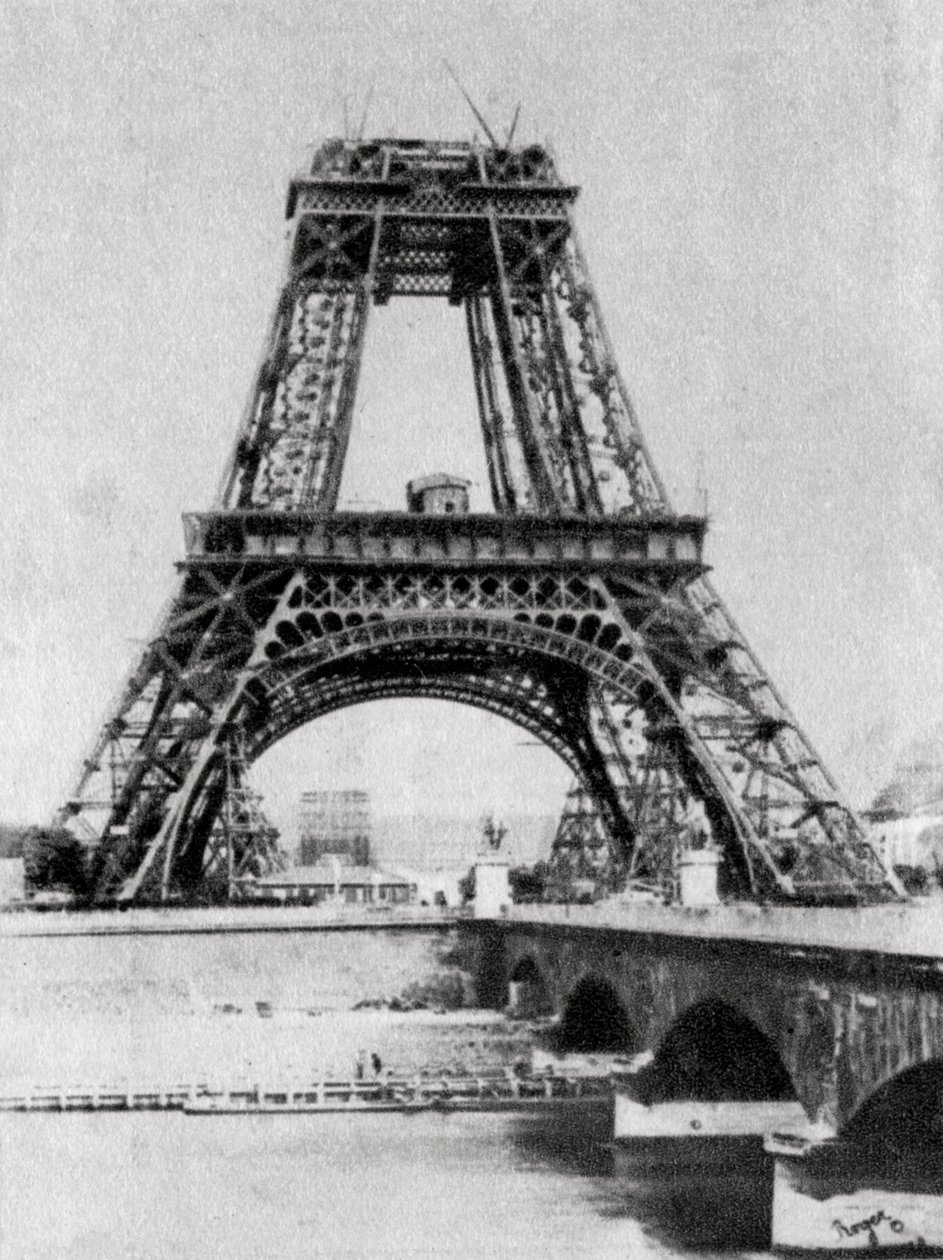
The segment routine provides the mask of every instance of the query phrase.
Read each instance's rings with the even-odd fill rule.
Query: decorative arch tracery
[[[544,740],[586,782],[598,801],[615,849],[625,851],[634,839],[590,726],[592,701],[603,689],[634,706],[645,673],[632,661],[600,648],[577,622],[571,634],[539,625],[522,612],[514,622],[468,610],[405,612],[382,619],[312,625],[303,620],[303,605],[288,588],[270,620],[270,630],[256,648],[255,664],[217,729],[215,757],[207,755],[208,741],[202,739],[203,757],[195,764],[137,870],[136,879],[154,878],[158,853],[176,851],[181,869],[193,879],[223,795],[217,781],[229,732],[238,733],[243,753],[249,762],[291,731],[328,712],[388,695],[439,696],[499,713]],[[301,610],[290,621],[284,613],[285,606]],[[592,629],[598,634],[604,624],[597,615]]]

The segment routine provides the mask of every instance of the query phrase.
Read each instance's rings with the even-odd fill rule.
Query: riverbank
[[[385,1001],[430,993],[429,1005],[473,1005],[473,953],[453,925],[400,931],[336,928],[317,931],[162,933],[133,933],[122,938],[93,934],[7,937],[3,942],[4,967],[0,969],[0,1014],[5,1018],[30,1018],[50,1029],[71,1016],[98,1019],[125,1018],[133,1022],[206,1013],[350,1011],[360,1001]],[[446,1003],[438,994],[446,983],[454,990],[453,1000]]]
[[[0,1067],[4,1077],[42,1082],[111,1082],[118,1079],[202,1081],[253,1074],[308,1073],[319,1068],[350,1075],[359,1049],[378,1054],[388,1066],[414,1070],[430,1058],[444,1062],[468,1056],[466,1067],[512,1055],[516,1030],[492,1012],[388,1009],[409,995],[432,997],[450,991],[454,1006],[471,1006],[475,998],[470,955],[454,928],[439,926],[435,931],[360,931],[134,934],[121,940],[109,936],[23,937],[4,940],[4,967],[0,972]],[[421,1054],[412,1047],[417,1038],[424,1044]],[[365,1003],[386,1009],[353,1009]]]
[[[404,907],[400,909],[327,909],[316,906],[268,906],[234,905],[225,907],[203,908],[184,907],[156,908],[134,907],[123,910],[40,910],[24,909],[0,913],[0,937],[168,935],[194,935],[240,932],[280,932],[345,931],[368,929],[399,931],[433,930],[448,926],[464,917],[461,911],[427,907]]]
[[[285,1081],[309,1081],[325,1076],[352,1077],[359,1054],[378,1056],[384,1068],[407,1075],[429,1069],[470,1075],[496,1065],[509,1066],[528,1053],[533,1033],[528,1025],[507,1020],[493,1011],[473,1010],[436,1014],[428,1012],[328,1012],[320,1015],[286,1009],[266,1018],[254,1013],[179,1016],[131,1021],[121,1018],[93,1019],[77,1016],[59,1023],[55,1037],[44,1036],[35,1019],[7,1019],[0,1030],[0,1057],[3,1085],[9,1090],[38,1084],[171,1085],[183,1083],[231,1089]]]

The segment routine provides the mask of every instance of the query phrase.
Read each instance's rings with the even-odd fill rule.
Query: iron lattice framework
[[[594,800],[582,781],[576,778],[568,792],[554,838],[547,870],[547,891],[551,900],[569,900],[580,890],[580,881],[587,881],[595,893],[620,891],[626,886],[634,891],[639,887],[630,880],[609,840],[609,831]],[[659,895],[665,890],[660,884],[656,890]]]
[[[94,848],[99,896],[150,899],[192,894],[221,861],[218,818],[227,801],[233,757],[252,760],[288,732],[324,713],[381,696],[440,697],[501,713],[539,736],[573,768],[617,864],[631,879],[671,887],[678,850],[697,836],[722,848],[724,887],[731,896],[807,899],[893,894],[897,892],[819,758],[709,583],[702,560],[703,520],[673,515],[615,362],[570,213],[578,190],[561,182],[545,149],[504,150],[465,143],[336,140],[322,146],[308,175],[291,183],[286,211],[291,225],[287,272],[249,402],[213,511],[186,518],[187,553],[169,610],[110,714],[62,815]],[[336,511],[370,309],[400,295],[429,295],[464,309],[494,512],[456,517]]]
[[[279,844],[279,834],[262,812],[260,795],[252,789],[247,780],[248,765],[241,737],[235,735],[226,742],[223,751],[223,789],[220,807],[213,823],[204,857],[200,890],[210,900],[238,900],[245,894],[245,881],[286,870],[289,864],[289,857]]]

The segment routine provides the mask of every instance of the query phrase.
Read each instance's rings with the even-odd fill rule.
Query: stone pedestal
[[[475,865],[475,893],[473,914],[475,919],[490,919],[499,917],[510,903],[509,864],[506,860],[495,857],[479,857]]]
[[[616,1146],[631,1154],[633,1148],[645,1152],[645,1158],[668,1162],[699,1162],[724,1148],[725,1143],[733,1142],[739,1146],[752,1145],[761,1153],[763,1136],[774,1128],[794,1127],[807,1122],[802,1105],[794,1100],[727,1101],[719,1102],[685,1099],[650,1103],[645,1100],[646,1092],[639,1084],[641,1071],[651,1063],[651,1055],[639,1056],[631,1069],[614,1075],[613,1135]]]
[[[720,904],[718,889],[718,870],[721,860],[721,854],[712,848],[685,850],[680,856],[678,865],[681,903],[684,906],[715,906]]]
[[[800,1123],[806,1116],[800,1103],[794,1101],[712,1102],[685,1100],[643,1105],[618,1088],[615,1095],[614,1122],[614,1139],[681,1139],[762,1137],[777,1126]]]

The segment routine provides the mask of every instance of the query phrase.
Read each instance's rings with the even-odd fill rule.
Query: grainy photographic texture
[[[940,66],[943,18],[935,3],[699,2],[110,4],[7,4],[0,13],[0,376],[3,382],[0,561],[0,893],[0,1257],[610,1256],[939,1247],[943,1239],[943,1014],[940,1001],[942,438]]]

